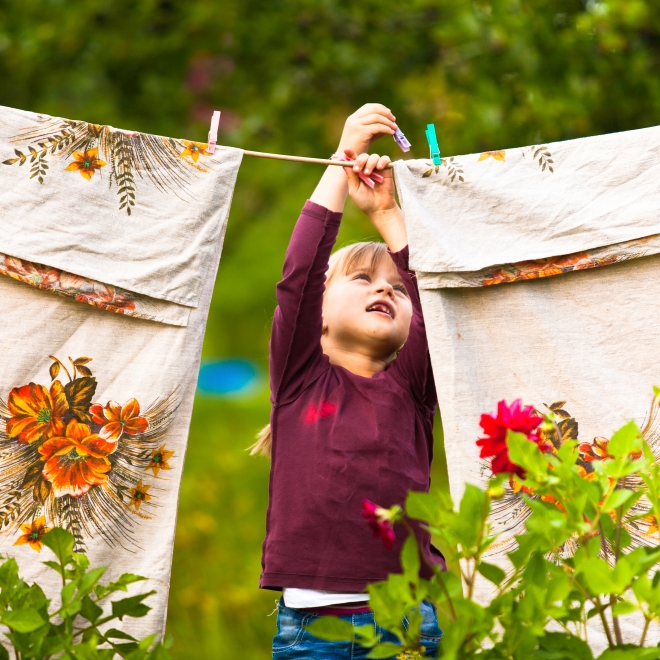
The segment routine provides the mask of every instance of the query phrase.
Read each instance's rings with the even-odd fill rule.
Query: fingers
[[[377,130],[380,132],[389,132],[388,129],[394,132],[398,126],[394,120],[380,114],[369,114],[359,119],[361,124],[373,130]]]
[[[369,158],[369,154],[363,153],[354,158],[355,162],[353,169],[356,173],[364,170]]]
[[[356,156],[354,151],[346,148],[344,151],[347,156],[355,161],[352,169],[356,172],[363,172],[368,175],[377,170],[384,170],[391,161],[390,157],[386,155],[380,156],[377,154],[371,154],[363,153]]]
[[[376,168],[378,170],[382,170],[386,168],[391,162],[390,156],[384,155],[379,158]]]
[[[359,118],[363,118],[368,115],[377,114],[385,117],[394,122],[396,119],[391,110],[382,104],[374,103],[367,103],[359,108],[353,115]]]

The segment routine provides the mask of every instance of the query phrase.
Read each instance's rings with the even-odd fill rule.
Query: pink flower
[[[499,401],[497,415],[482,414],[480,424],[486,436],[479,439],[476,444],[482,448],[480,454],[481,458],[492,458],[491,467],[493,474],[504,472],[514,473],[524,477],[524,472],[521,467],[511,462],[506,443],[507,434],[509,430],[526,435],[528,439],[538,445],[540,450],[545,452],[551,450],[551,445],[543,442],[539,435],[537,428],[543,420],[532,406],[522,406],[521,399],[516,399],[509,408],[504,400]]]
[[[396,539],[390,517],[390,511],[379,506],[365,498],[362,503],[363,510],[362,515],[368,522],[374,533],[374,536],[382,538],[385,549],[391,549]]]

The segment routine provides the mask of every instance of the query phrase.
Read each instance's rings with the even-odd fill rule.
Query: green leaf
[[[377,636],[376,631],[373,625],[366,624],[359,626],[353,626],[353,633],[357,642],[362,646],[367,647],[372,647],[378,642],[379,636]]]
[[[495,565],[483,562],[481,562],[477,569],[480,574],[497,586],[499,586],[506,576],[505,571],[499,567]]]
[[[629,500],[638,494],[634,491],[623,489],[616,489],[609,494],[602,506],[603,510],[606,512],[624,505]],[[641,496],[640,492],[639,496]]]
[[[634,604],[628,601],[623,600],[616,603],[612,611],[614,616],[623,616],[637,611],[638,609]]]
[[[377,645],[371,650],[367,656],[367,658],[372,658],[377,659],[388,658],[396,656],[402,652],[402,648],[400,645],[389,642],[385,642]]]
[[[62,564],[66,564],[70,560],[75,542],[74,536],[67,531],[59,527],[55,527],[44,535],[42,539],[42,543],[51,549],[59,559]]]
[[[401,562],[404,573],[412,582],[417,583],[419,578],[420,560],[418,547],[415,536],[412,533],[406,540],[402,549],[401,556]]]
[[[10,592],[20,580],[18,573],[18,566],[14,558],[11,558],[0,565],[0,588],[4,591]]]
[[[9,660],[9,654],[5,646],[1,644],[0,645],[0,660]]]
[[[168,646],[166,641],[166,644],[159,643],[151,650],[145,660],[170,660],[170,656],[167,650],[170,646]]]
[[[78,588],[80,596],[89,593],[95,586],[106,571],[108,567],[99,567],[89,570],[81,579]]]
[[[548,460],[543,455],[536,444],[528,439],[524,434],[513,432],[509,430],[507,433],[507,444],[510,459],[514,464],[518,465],[528,472],[533,475],[545,475],[548,471]]]
[[[43,642],[41,648],[42,653],[45,657],[62,652],[71,638],[65,634],[55,635],[50,634]]]
[[[117,653],[123,658],[135,658],[135,660],[143,660],[146,656],[144,650],[140,649],[139,644],[135,642],[131,642],[119,644],[111,642],[109,642]]]
[[[459,507],[460,525],[456,526],[455,532],[463,547],[464,554],[471,550],[476,552],[476,545],[483,529],[483,526],[490,510],[490,503],[485,492],[479,488],[471,484],[466,484],[465,490]]]
[[[112,614],[122,620],[124,616],[128,616],[136,618],[143,617],[149,612],[151,608],[141,602],[147,597],[156,593],[155,590],[147,593],[138,595],[120,600],[112,602]]]
[[[92,623],[96,622],[103,612],[102,608],[97,605],[87,594],[82,600],[82,605],[80,611],[80,615]]]
[[[47,561],[41,562],[45,565],[56,571],[57,573],[61,575],[63,574],[63,570],[61,565],[57,562],[49,560],[50,561]]]
[[[588,644],[581,639],[570,634],[557,632],[549,632],[539,639],[539,650],[542,652],[535,652],[532,657],[547,660],[593,660],[593,656]]]
[[[598,558],[593,558],[580,565],[580,573],[583,574],[591,591],[594,595],[611,594],[621,593],[626,587],[626,583],[620,584],[614,571],[605,560]]]
[[[642,450],[642,439],[640,430],[635,422],[631,421],[620,429],[614,433],[608,444],[608,452],[613,456],[620,458],[626,457],[632,452]]]
[[[353,639],[353,627],[351,623],[338,617],[332,616],[325,616],[317,618],[309,624],[306,629],[313,635],[321,639],[328,641],[349,641]]]
[[[117,581],[109,583],[108,585],[97,585],[94,589],[95,593],[100,600],[115,592],[119,591],[128,592],[127,586],[136,582],[147,580],[149,578],[133,574],[126,573],[121,575]]]
[[[124,632],[117,629],[112,628],[105,632],[105,637],[115,639],[123,639],[131,641],[136,641],[136,639],[130,635]]]
[[[13,630],[20,633],[29,633],[36,630],[46,623],[36,610],[28,608],[17,610],[13,610],[5,612],[0,619],[1,622],[9,627]]]
[[[615,649],[609,649],[599,656],[597,660],[655,660],[660,658],[660,648],[641,648],[633,644],[621,646]]]
[[[453,511],[453,504],[448,494],[440,493],[431,493],[409,492],[406,502],[406,513],[411,518],[425,522],[433,526],[438,526],[441,521],[441,515],[443,511]]]

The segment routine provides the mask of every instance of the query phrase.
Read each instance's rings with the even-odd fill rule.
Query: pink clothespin
[[[367,185],[371,188],[374,188],[376,182],[383,183],[384,179],[383,176],[374,171],[369,175],[364,174],[362,171],[358,173],[358,177]],[[344,154],[337,153],[332,156],[340,161],[353,162],[353,159],[349,158]]]
[[[210,130],[208,136],[208,144],[207,151],[212,154],[214,154],[217,141],[219,124],[220,120],[221,112],[216,110],[213,113],[211,121]]]

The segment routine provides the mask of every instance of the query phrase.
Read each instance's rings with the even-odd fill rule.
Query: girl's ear
[[[328,326],[324,323],[323,322],[322,329],[322,335],[328,334],[327,333],[328,329]]]

